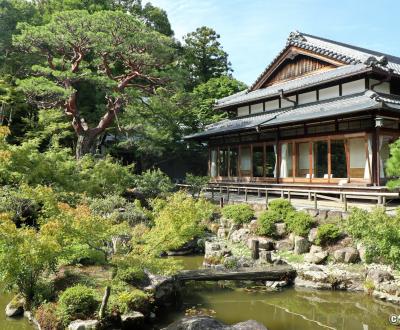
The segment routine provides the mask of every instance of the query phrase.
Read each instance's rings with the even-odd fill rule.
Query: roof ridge
[[[367,53],[369,53],[375,56],[386,56],[400,60],[400,57],[398,56],[393,55],[385,53],[368,48],[366,48],[354,45],[348,43],[342,42],[327,38],[313,35],[308,33],[298,32],[299,33],[304,36],[313,38],[318,39],[322,41],[335,44],[344,47]]]

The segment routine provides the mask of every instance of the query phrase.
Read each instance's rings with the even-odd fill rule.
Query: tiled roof
[[[310,87],[318,84],[322,82],[327,82],[342,77],[362,73],[371,69],[362,64],[355,65],[345,65],[332,70],[315,73],[310,75],[291,80],[281,83],[275,84],[271,86],[250,92],[243,91],[221,99],[217,100],[216,108],[220,108],[232,105],[237,105],[251,101],[256,101],[256,100],[279,95],[279,91],[283,89],[283,92],[288,93],[296,89]]]
[[[400,74],[400,58],[395,56],[334,41],[299,32],[292,32],[289,36],[285,47],[272,61],[256,80],[254,84],[247,90],[216,101],[216,108],[221,108],[232,105],[255,100],[262,97],[266,97],[275,95],[278,89],[282,89],[286,92],[304,87],[308,87],[331,79],[353,74],[376,67],[386,71],[391,70],[396,74]],[[307,76],[253,91],[252,89],[265,74],[279,57],[291,46],[293,46],[314,52],[321,55],[343,62],[346,65],[341,67],[324,72],[317,73]]]
[[[236,131],[243,131],[258,127],[266,127],[298,122],[319,118],[325,118],[345,115],[349,114],[382,107],[382,102],[387,105],[394,104],[400,104],[400,98],[385,94],[380,94],[369,90],[365,92],[312,103],[295,107],[291,107],[265,112],[255,115],[251,115],[223,121],[210,125],[202,132],[187,136],[186,139],[193,139],[211,136],[215,135],[232,133]]]

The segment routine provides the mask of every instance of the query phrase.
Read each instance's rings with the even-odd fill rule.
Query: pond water
[[[26,318],[22,317],[18,318],[7,318],[4,311],[6,306],[10,301],[12,299],[12,295],[8,294],[4,294],[3,292],[0,292],[0,329],[3,330],[31,330],[35,328],[29,323],[29,322]]]
[[[374,299],[363,293],[336,291],[326,291],[290,288],[277,292],[262,292],[255,290],[251,292],[242,287],[222,287],[217,283],[188,283],[183,294],[183,309],[163,316],[163,326],[184,316],[187,309],[191,309],[203,311],[228,324],[236,323],[250,319],[258,320],[270,330],[308,330],[319,329],[362,330],[374,330],[397,329],[389,324],[389,315],[394,314],[400,315],[400,307]],[[184,257],[183,262],[185,266],[190,266],[189,257]]]

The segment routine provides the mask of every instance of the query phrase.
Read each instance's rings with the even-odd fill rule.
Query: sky
[[[153,4],[166,10],[176,38],[180,40],[186,34],[201,26],[207,26],[213,28],[221,37],[220,41],[224,49],[229,55],[229,59],[232,64],[233,76],[249,85],[253,83],[258,76],[285,45],[289,33],[296,30],[306,33],[378,51],[400,57],[400,0],[363,0],[274,0],[150,0]]]

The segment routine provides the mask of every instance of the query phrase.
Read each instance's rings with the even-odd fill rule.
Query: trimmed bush
[[[92,316],[97,309],[99,304],[96,298],[96,294],[95,290],[84,285],[78,285],[68,288],[60,295],[58,308],[57,313],[65,326],[72,321],[78,319],[86,319]]]
[[[285,221],[286,218],[288,214],[294,211],[295,211],[295,209],[289,201],[281,198],[273,200],[268,203],[268,210],[273,212],[277,215],[278,219],[278,220]]]
[[[147,311],[149,307],[150,299],[149,295],[142,291],[138,289],[131,289],[133,290],[120,292],[115,302],[117,308],[122,314],[127,313],[133,311],[139,311],[143,313]]]
[[[299,236],[306,236],[311,228],[314,222],[310,215],[307,213],[303,211],[291,211],[293,212],[288,213],[286,217],[286,221],[285,221],[287,225],[288,231],[293,233]]]
[[[248,223],[254,218],[254,211],[249,204],[234,204],[232,205],[228,205],[223,208],[222,209],[222,215],[226,218],[239,225],[239,224]]]
[[[338,226],[329,222],[318,227],[316,240],[316,244],[319,245],[323,245],[331,243],[334,243],[340,237],[341,233],[341,232]]]
[[[257,229],[258,234],[262,235],[273,236],[276,234],[276,228],[275,223],[280,220],[279,219],[279,215],[278,215],[273,211],[265,211],[259,216],[258,221],[258,231]]]

